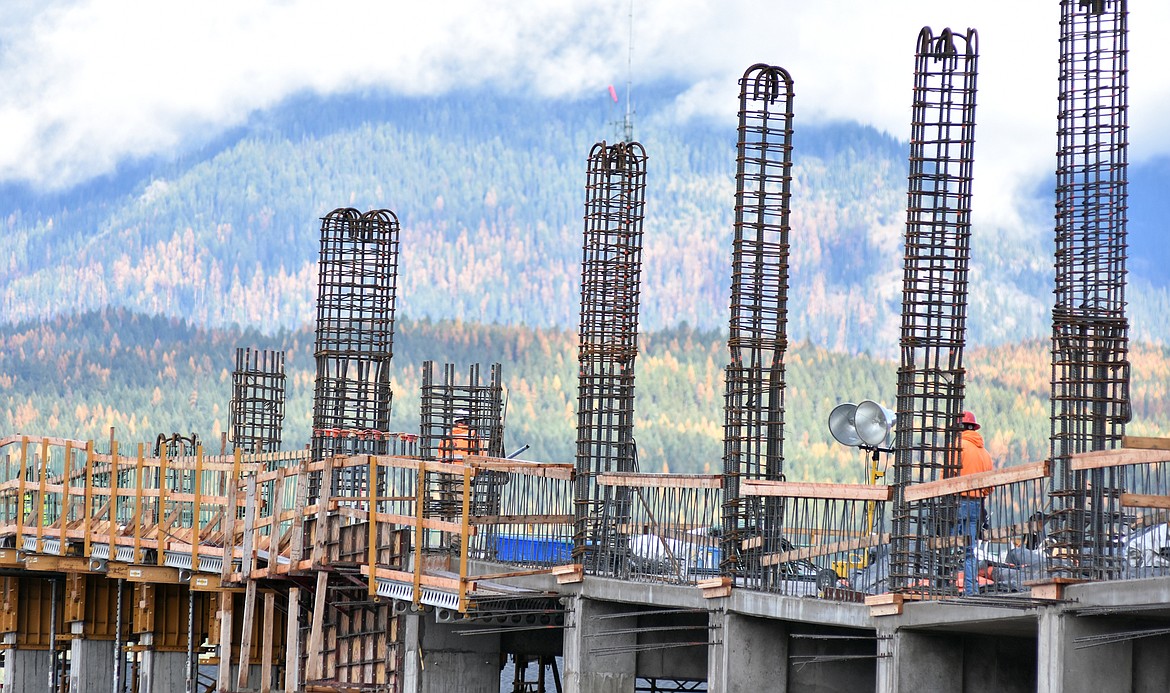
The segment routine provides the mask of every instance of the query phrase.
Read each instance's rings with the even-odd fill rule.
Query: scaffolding
[[[956,495],[908,501],[906,491],[914,485],[959,475],[960,424],[964,398],[963,350],[965,344],[978,37],[973,28],[961,35],[944,28],[937,36],[926,26],[917,37],[904,268],[900,366],[898,372],[890,579],[892,591],[936,595],[955,593],[955,572],[961,565],[965,548],[937,540],[958,531]]]
[[[1056,219],[1056,296],[1053,310],[1051,456],[1054,466],[1049,531],[1054,553],[1065,557],[1050,566],[1055,577],[1104,579],[1121,568],[1120,539],[1126,523],[1117,500],[1124,487],[1113,469],[1073,470],[1069,455],[1118,447],[1130,417],[1129,395],[1128,326],[1125,310],[1127,155],[1127,3],[1122,0],[1063,0],[1061,4]]]
[[[780,67],[757,64],[749,67],[740,80],[740,95],[729,347],[731,364],[726,367],[724,480],[722,561],[725,573],[742,573],[742,541],[765,535],[765,518],[780,515],[778,498],[749,498],[740,494],[740,482],[758,479],[783,480],[784,356],[787,344],[788,245],[792,158],[793,84],[789,73]]]
[[[232,374],[232,397],[230,411],[230,441],[235,448],[252,453],[274,452],[280,449],[285,406],[285,351],[255,350],[251,348],[236,348],[235,367]]]
[[[646,159],[645,149],[638,142],[620,142],[609,146],[603,141],[593,146],[588,159],[583,246],[579,348],[579,379],[576,464],[574,558],[579,562],[592,564],[605,546],[611,549],[625,544],[618,531],[629,511],[629,494],[597,483],[597,475],[608,472],[637,472],[637,455],[633,432],[634,390],[634,368],[637,349]]]
[[[374,210],[362,214],[353,208],[336,209],[322,218],[315,351],[316,371],[311,452],[314,461],[337,455],[386,454],[392,394],[390,380],[399,247],[399,226],[397,218],[390,210]],[[343,495],[361,492],[360,470],[339,470],[343,475],[334,480],[334,492]],[[315,484],[309,495],[314,498],[319,494]]]

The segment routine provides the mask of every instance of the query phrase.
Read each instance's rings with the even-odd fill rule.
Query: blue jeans
[[[973,595],[978,593],[978,567],[975,555],[975,551],[981,524],[982,500],[977,498],[965,498],[960,498],[958,512],[958,522],[955,533],[967,537],[965,556],[963,568],[964,572],[964,595]]]

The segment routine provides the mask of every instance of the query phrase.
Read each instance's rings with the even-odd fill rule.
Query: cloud
[[[195,136],[204,137],[242,122],[251,114],[305,89],[325,94],[372,88],[411,96],[481,86],[559,97],[577,97],[626,81],[629,4],[625,0],[486,3],[464,0],[436,3],[279,1],[174,3],[81,0],[52,3],[39,10],[0,8],[0,180],[60,189],[113,170],[122,161],[173,151]],[[896,4],[849,0],[754,2],[746,0],[639,0],[634,4],[633,63],[635,83],[667,78],[685,86],[675,105],[675,118],[734,118],[735,81],[748,65],[762,61],[785,66],[795,77],[797,125],[825,119],[856,120],[905,139],[908,135],[914,42],[921,26],[979,29],[981,48],[975,186],[977,221],[1013,226],[1022,197],[1052,170],[1055,146],[1057,2],[910,0]],[[1160,68],[1158,28],[1170,24],[1170,5],[1144,2],[1131,13],[1131,116],[1134,160],[1170,152],[1170,135],[1163,126],[1170,115],[1170,72]]]

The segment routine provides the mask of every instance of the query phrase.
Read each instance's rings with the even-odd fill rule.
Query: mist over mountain
[[[468,91],[455,96],[406,98],[360,93],[340,98],[296,97],[223,135],[199,137],[168,159],[130,161],[115,175],[54,194],[17,186],[0,187],[7,256],[0,261],[0,322],[10,324],[111,307],[186,320],[197,326],[250,328],[269,334],[311,323],[316,292],[319,218],[335,207],[392,208],[403,223],[398,308],[405,317],[574,330],[577,323],[585,157],[593,142],[615,136],[609,100],[557,100]],[[907,146],[895,138],[853,123],[805,123],[797,98],[791,248],[790,335],[828,349],[889,355],[896,349],[900,310]],[[727,323],[735,162],[735,122],[678,121],[669,107],[681,90],[661,84],[639,93],[636,136],[649,152],[641,322],[646,330],[660,330],[684,323],[701,330],[722,330]],[[992,345],[1047,337],[1052,279],[1052,192],[1041,188],[1020,212],[1021,227],[1002,228],[980,222],[979,148],[977,144],[969,329],[972,344]],[[1130,167],[1131,317],[1134,337],[1165,341],[1170,325],[1158,317],[1170,309],[1170,253],[1162,243],[1170,162],[1160,159]]]

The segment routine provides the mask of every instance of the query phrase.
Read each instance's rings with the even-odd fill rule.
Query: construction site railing
[[[1070,468],[1073,473],[1084,477],[1086,491],[1083,504],[1076,508],[1078,521],[1086,525],[1086,535],[1105,534],[1090,544],[1092,550],[1103,552],[1097,564],[1105,566],[1108,580],[1123,580],[1170,575],[1170,452],[1165,439],[1125,436],[1119,449],[1070,455]],[[1092,512],[1092,503],[1102,503],[1102,512]],[[1101,523],[1097,528],[1090,525],[1094,522]],[[1056,555],[1054,562],[1064,558]]]
[[[888,578],[888,532],[886,526],[886,506],[893,496],[891,487],[856,484],[833,484],[748,480],[741,483],[740,492],[747,502],[759,505],[764,524],[747,530],[739,545],[745,570],[742,586],[750,589],[785,595],[815,595],[827,589],[850,588],[854,591],[885,591]]]
[[[659,474],[643,473],[602,473],[595,478],[603,496],[610,499],[603,521],[605,526],[603,533],[612,539],[599,548],[597,565],[591,574],[634,581],[693,584],[719,575],[721,557],[719,545],[720,536],[716,527],[722,508],[722,475]]]
[[[905,491],[907,502],[934,501],[930,507],[955,509],[962,500],[977,500],[982,510],[975,530],[968,529],[955,512],[942,513],[930,536],[917,544],[911,554],[918,569],[912,581],[912,594],[920,599],[962,596],[967,577],[964,567],[968,550],[972,550],[977,579],[976,594],[997,594],[1027,592],[1029,582],[1046,579],[1049,574],[1051,556],[1045,536],[1046,505],[1050,488],[1049,466],[1048,462],[1039,462],[909,486]],[[977,538],[973,544],[969,539],[973,531]]]

